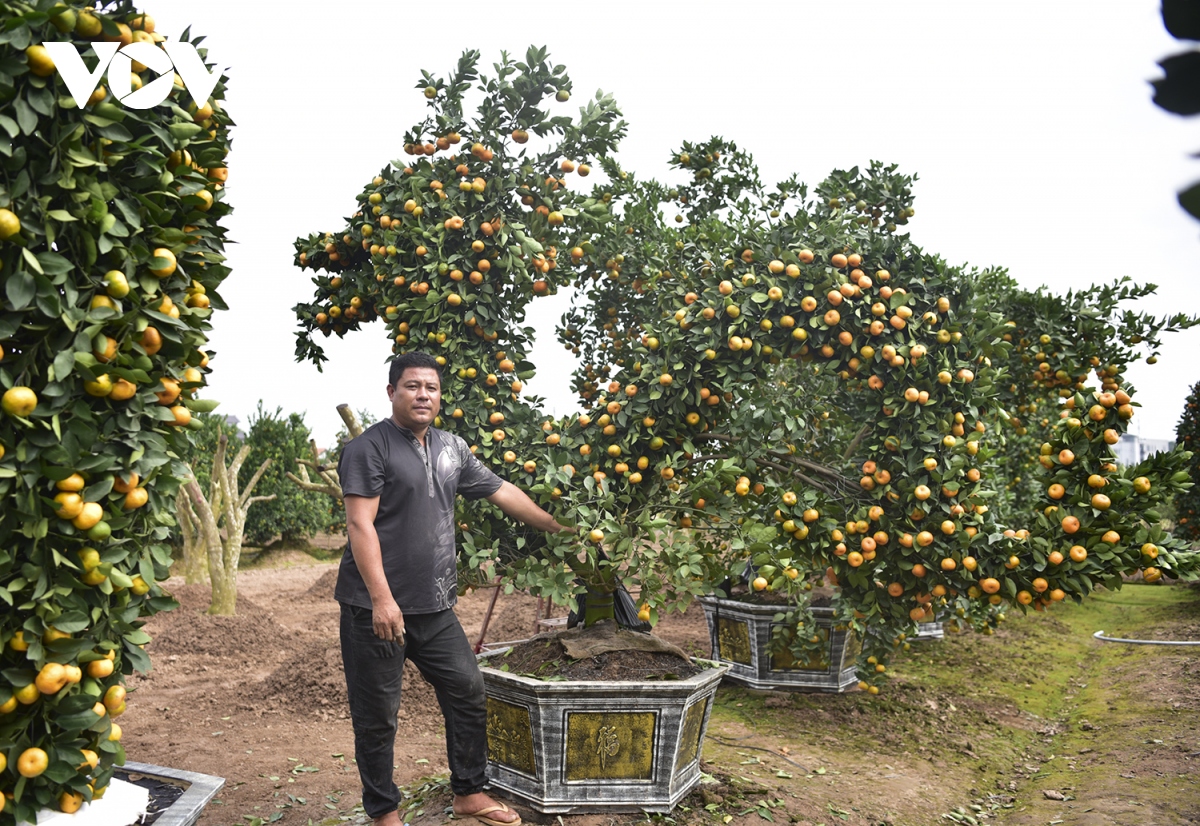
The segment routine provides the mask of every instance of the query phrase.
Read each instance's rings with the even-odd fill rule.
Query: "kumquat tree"
[[[1188,469],[1193,481],[1200,480],[1200,440],[1200,380],[1192,388],[1185,402],[1184,410],[1177,427],[1176,433],[1177,445],[1182,449],[1194,452]],[[1179,538],[1192,543],[1200,542],[1200,488],[1194,488],[1176,497],[1175,501],[1176,523],[1175,533]]]
[[[463,566],[470,575],[499,570],[511,585],[563,600],[584,585],[598,598],[623,581],[639,590],[643,618],[682,607],[750,564],[753,589],[787,594],[798,633],[784,641],[800,656],[813,644],[807,594],[822,579],[837,585],[836,616],[864,640],[859,677],[876,694],[889,654],[917,622],[947,613],[986,629],[1005,605],[1041,610],[1065,599],[1080,600],[1097,586],[1120,587],[1122,574],[1195,576],[1200,559],[1154,525],[1152,509],[1188,484],[1183,451],[1159,456],[1131,470],[1118,469],[1109,450],[1136,410],[1119,372],[1134,350],[1110,337],[1156,335],[1197,321],[1117,314],[1112,302],[1140,294],[1125,287],[1062,299],[1021,291],[1001,273],[965,271],[919,249],[901,229],[914,214],[911,178],[881,164],[834,173],[813,190],[793,179],[765,188],[750,157],[723,138],[681,147],[672,161],[691,181],[675,188],[633,176],[613,159],[626,127],[611,97],[600,93],[569,116],[570,77],[537,48],[520,63],[504,55],[491,76],[477,73],[478,52],[467,52],[449,78],[421,77],[430,115],[406,135],[407,160],[394,162],[367,184],[346,227],[297,239],[295,264],[313,272],[314,299],[298,306],[297,360],[325,360],[315,334],[341,336],[381,319],[396,353],[426,349],[446,368],[440,426],[465,438],[479,458],[579,528],[581,540],[517,535],[487,502],[460,506]],[[530,301],[573,286],[577,299],[558,329],[559,341],[581,360],[572,380],[585,413],[556,419],[538,412],[539,399],[521,395],[535,368],[527,357],[534,331],[521,326]],[[1015,475],[1002,464],[1008,452],[1020,453],[1037,498],[1004,496]],[[1045,422],[1027,428],[1008,411],[1036,404]],[[612,614],[611,601],[588,599],[587,624]],[[463,112],[463,97],[476,83],[484,98],[473,116]],[[1085,379],[1097,367],[1104,381],[1094,390]]]
[[[100,86],[80,108],[72,98],[43,42],[67,41],[83,51],[96,41],[161,43],[152,18],[124,0],[93,8],[38,0],[0,3],[6,59],[0,63],[0,255],[0,408],[0,729],[0,823],[35,822],[41,809],[71,812],[103,794],[124,753],[117,716],[125,710],[124,675],[149,669],[143,618],[176,605],[156,583],[168,575],[172,504],[185,470],[179,461],[193,410],[210,410],[216,403],[192,398],[207,373],[206,341],[212,311],[225,307],[215,289],[226,276],[220,219],[230,211],[222,193],[230,122],[220,107],[225,81],[198,107],[178,78],[164,103],[144,110],[121,106]],[[134,60],[129,83],[135,89],[155,76]]]

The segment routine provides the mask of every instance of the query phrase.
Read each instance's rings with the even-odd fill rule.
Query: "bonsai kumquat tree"
[[[1058,599],[1077,598],[1144,565],[1138,538],[1158,544],[1157,566],[1176,575],[1194,575],[1198,558],[1140,523],[1141,510],[1180,488],[1181,453],[1159,458],[1138,469],[1150,488],[1110,468],[1104,433],[1125,428],[1133,402],[1075,389],[1074,409],[1105,414],[1074,428],[1070,409],[1050,436],[1081,458],[1042,469],[1072,493],[1049,514],[998,513],[995,480],[985,477],[999,451],[1012,346],[1007,314],[990,304],[988,275],[955,268],[916,247],[900,230],[913,216],[911,178],[884,164],[836,172],[811,191],[793,178],[767,190],[750,156],[723,138],[682,146],[672,164],[692,179],[678,188],[635,177],[613,159],[625,126],[611,97],[600,93],[573,117],[561,113],[572,88],[564,68],[550,65],[544,50],[530,49],[522,63],[503,55],[493,78],[476,73],[477,52],[467,52],[448,81],[425,74],[419,82],[431,114],[405,137],[411,160],[394,162],[365,188],[345,228],[297,239],[295,264],[314,271],[314,301],[298,306],[297,359],[324,360],[313,334],[343,334],[382,317],[396,353],[426,349],[446,368],[441,426],[464,437],[481,459],[581,529],[581,542],[518,532],[487,502],[461,505],[462,563],[470,571],[502,571],[510,584],[564,601],[583,585],[592,593],[585,624],[609,617],[618,578],[639,590],[643,617],[683,607],[750,563],[752,589],[786,593],[797,633],[779,641],[802,657],[815,643],[806,606],[811,585],[824,579],[837,585],[836,618],[865,640],[859,675],[876,692],[891,652],[920,621],[951,612],[986,628],[1004,604],[1040,609]],[[581,360],[571,382],[585,412],[555,420],[521,394],[534,369],[527,356],[533,330],[520,327],[529,301],[574,286],[576,300],[559,327],[559,341]],[[464,118],[462,96],[476,81],[485,97],[473,119]],[[1108,499],[1082,498],[1092,475],[1103,475]],[[590,190],[579,178],[597,171]]]
[[[109,101],[103,86],[77,107],[42,42],[66,40],[82,51],[98,41],[159,43],[153,19],[123,0],[101,8],[36,0],[3,4],[0,16],[7,58],[0,66],[0,226],[0,409],[0,730],[0,808],[0,824],[35,822],[43,809],[73,812],[102,794],[124,754],[118,717],[126,708],[124,675],[149,669],[143,618],[176,605],[157,583],[169,574],[171,507],[184,470],[177,458],[188,442],[191,413],[216,404],[193,398],[208,373],[207,335],[212,311],[225,306],[216,290],[226,275],[220,219],[230,211],[223,190],[230,121],[220,107],[225,82],[218,82],[211,100],[196,103],[179,82],[160,106],[138,110]],[[132,87],[154,78],[133,61]]]

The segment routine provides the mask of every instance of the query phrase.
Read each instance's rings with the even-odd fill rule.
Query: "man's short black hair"
[[[442,372],[441,367],[433,357],[423,352],[410,352],[396,357],[391,361],[389,371],[389,385],[396,387],[406,370],[413,368],[425,368],[432,369],[437,372],[440,385],[442,380]]]

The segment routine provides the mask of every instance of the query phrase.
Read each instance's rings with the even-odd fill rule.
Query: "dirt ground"
[[[839,696],[772,693],[721,687],[704,747],[704,783],[665,822],[691,823],[907,824],[1200,824],[1200,650],[1105,646],[1088,637],[1096,622],[1130,621],[1108,632],[1122,636],[1149,622],[1147,634],[1200,633],[1200,589],[1152,609],[1125,608],[1129,591],[1168,593],[1145,585],[1058,615],[1013,621],[994,638],[966,634],[919,646],[892,667],[897,675],[880,699],[855,691]],[[129,759],[223,776],[228,784],[202,817],[202,826],[361,822],[360,794],[337,641],[338,608],[332,597],[336,566],[296,551],[276,551],[240,575],[237,617],[208,617],[208,589],[173,579],[163,584],[181,603],[180,609],[150,620],[152,673],[131,677],[129,710],[122,720]],[[409,667],[396,746],[396,780],[409,796],[404,819],[414,826],[447,822],[446,762],[441,717],[431,688]],[[487,638],[489,642],[527,638],[534,631],[535,598],[501,594]],[[691,653],[708,656],[708,634],[702,611],[695,605],[686,614],[667,617],[655,632]],[[462,597],[456,610],[470,639],[476,640],[492,591]],[[563,816],[561,826],[611,826],[644,816]],[[527,821],[548,825],[560,820],[517,807]]]

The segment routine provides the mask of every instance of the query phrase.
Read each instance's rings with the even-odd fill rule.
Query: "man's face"
[[[408,368],[403,372],[396,385],[389,385],[387,390],[393,406],[393,416],[398,423],[411,430],[420,430],[429,427],[440,410],[441,396],[440,382],[437,371],[430,368]]]

